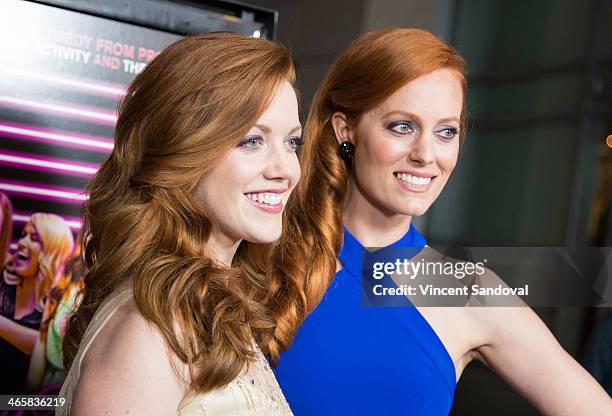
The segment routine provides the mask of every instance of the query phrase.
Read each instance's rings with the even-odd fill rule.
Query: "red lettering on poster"
[[[159,53],[154,50],[146,48],[140,47],[138,50],[138,60],[141,61],[151,62]]]

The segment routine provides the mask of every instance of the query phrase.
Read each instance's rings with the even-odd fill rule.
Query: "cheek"
[[[38,264],[40,260],[41,250],[41,248],[39,244],[33,243],[30,248],[31,252],[30,260],[31,264]]]
[[[301,169],[299,161],[297,157],[297,155],[294,155],[292,160],[290,164],[290,180],[291,184],[290,185],[292,189],[296,186],[299,181],[301,177]]]
[[[457,145],[451,146],[447,146],[441,149],[438,153],[437,158],[437,162],[439,166],[442,171],[450,174],[454,169],[457,163],[458,157],[458,141]]]
[[[237,186],[243,186],[250,183],[262,175],[266,161],[264,155],[256,153],[257,154],[236,154],[229,158],[226,166],[223,173]]]
[[[365,140],[361,140],[357,152],[356,158],[361,159],[365,161],[366,169],[373,170],[380,173],[381,168],[395,164],[406,155],[406,150],[404,144],[398,140],[393,140],[385,136],[381,133],[374,133],[364,137]]]
[[[204,185],[211,190],[207,194],[212,194],[218,198],[223,195],[229,196],[236,192],[243,192],[244,186],[250,182],[256,174],[254,174],[257,164],[234,156],[228,158],[218,165],[215,168],[208,177]]]

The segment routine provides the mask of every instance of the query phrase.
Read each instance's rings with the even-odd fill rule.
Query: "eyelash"
[[[453,127],[446,127],[438,131],[441,132],[449,131],[452,135],[451,137],[441,136],[445,139],[450,140],[457,136],[459,133],[458,129],[457,129]]]
[[[38,234],[32,234],[30,237],[31,241],[35,242],[39,242],[40,238],[39,238]],[[24,230],[23,230],[19,238],[25,238],[27,234],[28,233]]]
[[[246,149],[255,149],[255,146],[249,146],[249,144],[255,142],[258,144],[263,144],[263,138],[260,136],[248,136],[237,145]],[[290,143],[289,145],[292,150],[297,151],[304,143],[303,139],[299,136],[295,136],[287,139]]]
[[[391,123],[387,126],[388,129],[397,134],[404,135],[413,133],[415,131],[414,124],[409,121],[404,120]],[[443,129],[436,131],[436,134],[447,131],[452,134],[451,138],[444,135],[439,136],[446,140],[450,140],[457,136],[459,133],[458,129],[453,127],[444,127]],[[411,129],[409,130],[411,131],[403,132],[393,129],[398,126],[405,126]]]
[[[403,120],[399,121],[393,122],[388,125],[388,129],[389,129],[393,132],[402,135],[409,134],[413,132],[414,132],[414,126],[412,122]],[[409,127],[411,131],[407,132],[399,131],[393,129],[398,126],[404,126]]]
[[[248,136],[240,142],[238,146],[241,147],[249,149],[253,149],[255,147],[251,146],[248,146],[248,144],[255,142],[258,144],[262,144],[264,139],[260,136]]]
[[[304,143],[304,139],[303,141],[302,137],[296,136],[295,137],[291,137],[287,140],[289,141],[293,141],[292,145],[291,143],[290,145],[292,149],[296,151],[299,150]]]

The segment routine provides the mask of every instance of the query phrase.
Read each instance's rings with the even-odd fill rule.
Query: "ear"
[[[341,112],[336,112],[331,116],[331,121],[332,127],[335,133],[336,138],[339,144],[345,141],[353,141],[353,131],[348,122],[348,120],[345,114]]]

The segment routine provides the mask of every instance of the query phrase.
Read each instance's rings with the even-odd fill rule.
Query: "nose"
[[[271,146],[269,154],[266,162],[266,166],[263,173],[266,179],[273,180],[280,182],[293,182],[298,175],[299,177],[299,166],[296,154],[287,150],[284,146]]]
[[[29,240],[29,235],[25,234],[27,235],[25,235],[19,239],[17,243],[18,247],[19,250],[24,249],[26,246],[28,238]]]
[[[412,162],[416,163],[421,166],[425,166],[433,163],[434,158],[433,139],[430,135],[424,134],[419,134],[412,143],[412,146],[409,153],[409,158]]]

